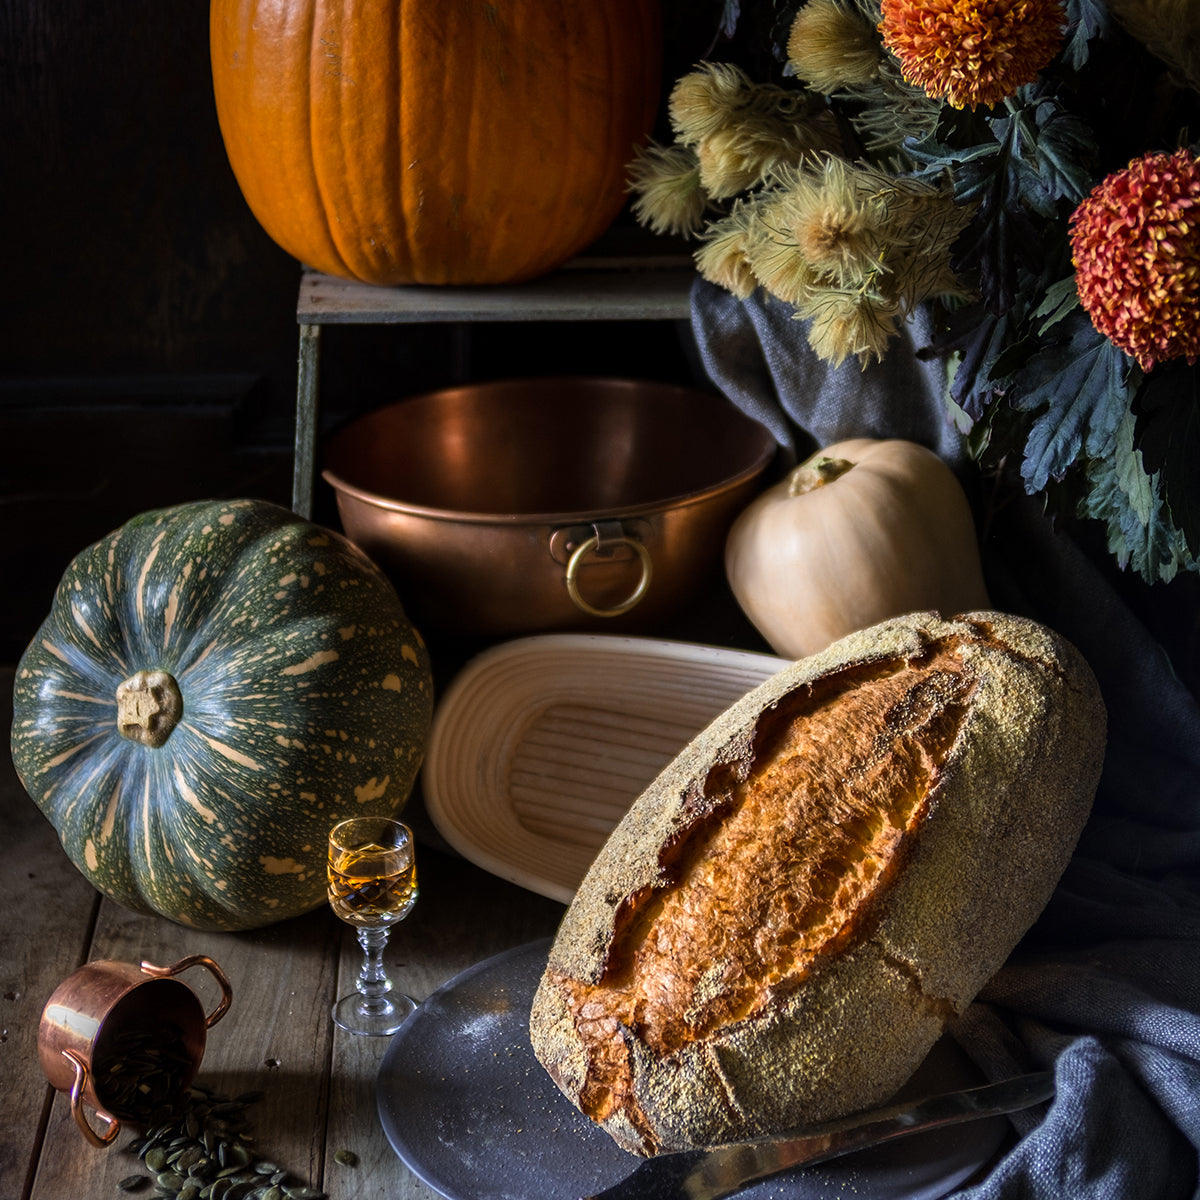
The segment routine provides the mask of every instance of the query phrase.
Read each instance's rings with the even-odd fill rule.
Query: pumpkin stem
[[[787,494],[792,497],[806,494],[833,481],[851,469],[855,464],[845,459],[828,457],[819,453],[814,455],[793,469],[788,477]]]
[[[141,670],[119,684],[116,691],[118,728],[122,736],[155,750],[164,744],[183,715],[183,699],[177,683],[169,673],[159,670]]]

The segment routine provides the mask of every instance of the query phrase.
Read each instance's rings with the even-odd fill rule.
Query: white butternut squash
[[[991,607],[984,581],[972,512],[961,485],[943,460],[923,446],[904,440],[853,439],[827,446],[799,465],[783,480],[764,491],[739,514],[726,539],[725,565],[728,582],[740,607],[778,655],[795,659],[816,653],[845,635],[909,612],[932,610],[947,616]]]

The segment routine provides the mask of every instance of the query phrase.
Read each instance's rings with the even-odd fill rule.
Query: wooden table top
[[[100,958],[169,964],[193,954],[206,954],[218,963],[232,983],[233,1006],[210,1030],[198,1080],[226,1095],[263,1092],[247,1112],[258,1153],[332,1200],[408,1200],[438,1196],[411,1173],[390,1147],[377,1117],[375,1079],[389,1039],[354,1037],[333,1026],[328,1013],[334,999],[352,989],[361,958],[353,931],[324,910],[252,933],[199,933],[158,918],[138,916],[99,896],[67,859],[54,832],[20,786],[7,753],[0,770],[0,998],[0,1200],[76,1200],[155,1195],[150,1186],[128,1194],[117,1183],[142,1169],[127,1147],[135,1131],[122,1131],[110,1148],[92,1148],[76,1128],[66,1097],[49,1086],[38,1064],[37,1037],[42,1008],[58,984],[84,963]],[[553,933],[564,906],[509,884],[448,853],[422,844],[419,848],[421,896],[410,917],[393,930],[384,959],[396,987],[420,1000],[462,970],[506,949]],[[192,968],[183,977],[209,1007],[218,989],[203,968]],[[5,730],[10,726],[12,668],[0,670]],[[354,1154],[354,1166],[335,1160],[339,1150]]]

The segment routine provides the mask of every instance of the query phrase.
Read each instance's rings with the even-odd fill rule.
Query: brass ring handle
[[[649,587],[652,576],[652,563],[649,551],[641,541],[623,534],[608,540],[622,542],[633,548],[641,562],[641,576],[633,592],[623,601],[608,609],[601,609],[584,600],[579,591],[577,577],[582,560],[601,543],[598,535],[592,535],[578,546],[571,555],[566,568],[565,580],[568,593],[576,606],[584,612],[597,617],[615,617],[629,611],[642,599]]]
[[[97,1147],[102,1147],[111,1143],[120,1133],[120,1123],[116,1118],[101,1108],[96,1108],[96,1115],[107,1127],[104,1134],[98,1133],[88,1121],[83,1105],[83,1092],[87,1082],[88,1068],[81,1056],[73,1049],[62,1049],[61,1054],[70,1061],[74,1069],[74,1078],[70,1091],[70,1105],[72,1114],[79,1128],[88,1142]]]
[[[221,990],[222,998],[212,1012],[206,1016],[205,1027],[210,1028],[226,1014],[232,1002],[232,989],[228,979],[214,960],[204,955],[191,955],[169,966],[157,966],[146,961],[140,962],[140,970],[156,978],[166,978],[176,975],[193,966],[203,966],[212,974]]]

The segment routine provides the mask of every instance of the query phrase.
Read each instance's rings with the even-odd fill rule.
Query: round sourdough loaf
[[[883,1103],[909,1078],[942,1032],[1004,961],[1047,903],[1090,810],[1104,757],[1105,713],[1094,676],[1076,649],[1045,626],[993,611],[945,620],[926,612],[888,620],[790,666],[736,703],[693,740],[639,797],[603,847],[564,916],[532,1006],[533,1051],[564,1093],[626,1149],[646,1156],[771,1134]]]

